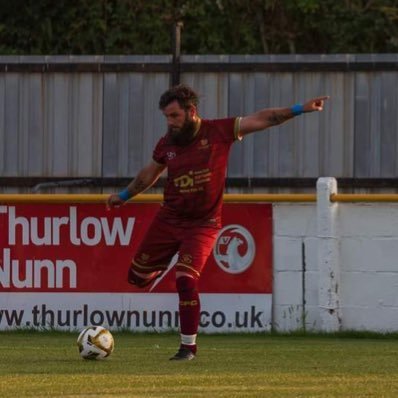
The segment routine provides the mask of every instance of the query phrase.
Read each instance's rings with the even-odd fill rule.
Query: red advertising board
[[[0,286],[0,292],[91,292],[134,293],[143,291],[128,284],[126,278],[131,259],[158,208],[159,204],[131,204],[108,212],[102,204],[21,204],[0,206]],[[223,227],[200,280],[200,292],[205,293],[257,293],[268,294],[272,292],[272,206],[267,204],[225,204],[223,214]],[[174,270],[171,265],[165,275],[145,291],[155,293],[164,293],[175,292],[174,281]]]

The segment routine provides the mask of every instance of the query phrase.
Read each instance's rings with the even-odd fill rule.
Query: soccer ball
[[[85,359],[102,359],[107,357],[113,352],[114,346],[114,340],[112,335],[109,330],[103,327],[99,326],[93,327],[88,327],[81,331],[77,339],[77,343],[81,357]]]

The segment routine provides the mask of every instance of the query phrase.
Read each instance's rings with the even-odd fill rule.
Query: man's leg
[[[201,272],[210,254],[219,230],[200,227],[185,231],[184,238],[179,250],[179,257],[176,266],[176,286],[179,297],[179,308],[180,330],[181,342],[180,349],[175,356],[169,359],[176,360],[189,360],[195,357],[197,350],[196,340],[200,318],[200,299],[198,291],[198,283]]]
[[[161,221],[155,218],[148,230],[137,251],[132,261],[131,267],[128,272],[128,282],[138,287],[143,288],[147,286],[163,273],[167,268],[172,258],[178,250],[179,243],[176,239],[173,228]]]
[[[176,285],[179,297],[179,314],[180,326],[181,348],[188,350],[194,355],[196,355],[197,349],[196,342],[196,338],[199,325],[200,311],[200,299],[197,286],[198,284],[198,279],[183,275],[177,278]],[[189,352],[187,356],[191,356]]]
[[[131,266],[128,272],[128,282],[140,288],[144,288],[150,284],[158,277],[162,274],[162,271],[157,271],[149,273],[142,273],[135,271],[133,266]]]

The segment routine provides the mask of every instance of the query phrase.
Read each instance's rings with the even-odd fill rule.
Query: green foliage
[[[182,41],[182,54],[334,53],[347,53],[398,52],[398,0],[200,0],[11,0],[0,0],[0,54],[171,54],[171,34],[173,23],[178,20],[183,22]]]

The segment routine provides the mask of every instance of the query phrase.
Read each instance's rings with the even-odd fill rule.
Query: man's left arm
[[[324,103],[330,96],[324,96],[320,97],[314,98],[302,104],[297,104],[289,108],[270,108],[264,109],[247,116],[240,118],[239,135],[240,138],[250,133],[266,129],[273,126],[279,125],[300,114],[323,110]]]

